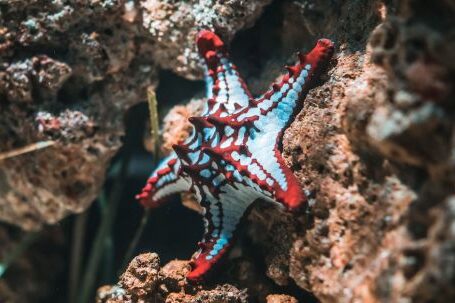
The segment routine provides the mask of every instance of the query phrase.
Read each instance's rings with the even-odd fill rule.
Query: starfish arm
[[[237,151],[230,153],[229,156],[225,156],[235,167],[246,180],[259,192],[267,196],[266,200],[278,202],[290,210],[298,210],[306,202],[306,198],[297,179],[290,168],[286,164],[279,149],[280,130],[270,125],[270,129],[266,132],[259,132],[254,129],[247,130],[242,143],[243,148]]]
[[[271,89],[258,99],[254,101],[254,105],[229,117],[229,119],[234,120],[238,123],[244,123],[249,121],[254,122],[254,126],[259,130],[268,131],[270,123],[282,130],[285,129],[293,118],[301,109],[303,105],[301,101],[312,87],[323,69],[327,64],[333,53],[334,49],[333,43],[327,39],[320,39],[312,50],[306,55],[299,54],[299,62],[292,66],[287,66],[288,73],[282,77],[281,81],[273,84]]]
[[[207,96],[209,99],[204,115],[216,115],[225,116],[241,108],[247,107],[252,97],[240,75],[235,65],[230,62],[228,55],[225,49],[224,44],[218,36],[212,32],[203,30],[198,34],[197,43],[199,52],[204,59],[206,64],[206,72]]]
[[[306,200],[299,183],[292,172],[287,166],[279,150],[279,144],[283,132],[297,112],[301,109],[303,102],[299,102],[310,89],[312,84],[327,63],[333,52],[333,43],[326,39],[320,39],[311,52],[306,55],[299,55],[299,61],[296,65],[288,67],[289,73],[285,75],[279,84],[274,84],[271,90],[258,99],[254,106],[224,118],[218,123],[229,125],[237,125],[239,131],[236,130],[234,143],[239,146],[244,146],[244,148],[235,150],[228,155],[229,160],[234,163],[235,167],[263,190],[272,195],[272,199],[285,205],[289,209],[298,209]]]
[[[194,281],[200,281],[211,269],[214,264],[228,251],[232,244],[236,228],[248,208],[259,196],[256,192],[252,191],[246,186],[239,184],[235,187],[227,183],[220,188],[220,192],[215,195],[206,187],[201,189],[200,195],[201,199],[201,204],[205,209],[204,215],[205,231],[203,239],[199,244],[200,249],[195,255],[192,260],[192,271],[187,275],[187,279]]]
[[[164,159],[153,172],[148,180],[141,193],[135,197],[146,207],[155,208],[166,202],[170,196],[182,192],[190,190],[190,183],[179,174],[181,164],[176,154],[174,152]]]

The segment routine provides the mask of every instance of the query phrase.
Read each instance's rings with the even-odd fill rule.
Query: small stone
[[[106,285],[101,287],[97,290],[96,297],[96,303],[132,303],[131,297],[127,294],[125,290],[120,287],[116,285],[112,286],[108,285]]]
[[[191,269],[190,265],[188,261],[178,260],[173,260],[168,263],[161,269],[160,274],[161,279],[167,290],[172,291],[180,291],[184,287],[186,283],[185,279],[187,274],[189,273]]]
[[[138,298],[143,298],[153,293],[159,280],[160,262],[159,256],[155,253],[144,253],[134,258],[130,263],[126,271],[120,278],[119,284],[129,293]]]
[[[287,295],[271,294],[266,297],[266,302],[269,303],[298,303],[297,299],[294,298],[294,297]]]

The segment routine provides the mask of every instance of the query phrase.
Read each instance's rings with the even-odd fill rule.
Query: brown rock
[[[162,268],[160,272],[161,280],[166,287],[167,290],[170,291],[179,292],[186,284],[186,276],[191,269],[190,265],[188,261],[178,260],[173,260],[168,263]]]
[[[131,295],[127,294],[125,290],[120,287],[116,285],[112,286],[108,285],[100,287],[97,291],[96,298],[96,302],[99,303],[129,303],[136,302],[131,299]]]
[[[298,302],[294,297],[286,295],[279,295],[273,294],[267,296],[266,301],[268,303],[298,303]]]
[[[227,284],[221,286],[217,286],[215,289],[209,290],[204,290],[200,291],[192,298],[186,302],[193,303],[203,303],[201,302],[208,303],[248,303],[247,297],[246,290],[241,291],[235,287]],[[173,303],[172,302],[167,303]]]
[[[192,125],[189,123],[188,118],[194,116],[199,116],[202,112],[205,100],[201,99],[195,99],[190,101],[187,105],[179,105],[172,108],[167,115],[163,118],[163,138],[162,153],[167,154],[174,149],[172,149],[173,144],[178,144],[185,140],[189,135],[192,129]]]
[[[203,290],[199,292],[195,295],[190,295],[182,293],[171,293],[166,299],[165,303],[244,303],[248,302],[246,296],[245,292],[239,292],[239,290],[232,286],[228,285],[222,285],[224,286],[219,286],[215,289],[209,291]]]
[[[147,87],[156,87],[158,80],[156,62],[189,78],[200,78],[200,64],[194,43],[195,32],[202,27],[218,28],[227,37],[232,38],[235,32],[253,23],[269,0],[248,2],[240,1],[218,1],[214,3],[194,1],[179,3],[172,1],[94,1],[50,2],[38,0],[25,3],[13,0],[3,2],[0,18],[0,132],[0,152],[7,152],[43,141],[56,140],[57,144],[50,148],[18,157],[8,159],[0,163],[0,219],[28,230],[41,228],[42,224],[54,224],[67,215],[85,210],[96,197],[104,180],[106,169],[112,157],[120,147],[120,139],[123,134],[123,116],[130,106],[144,100]]]
[[[229,284],[220,285],[213,287],[206,287],[202,285],[188,285],[185,278],[190,269],[188,261],[175,260],[170,262],[160,269],[158,255],[154,253],[148,253],[137,256],[133,259],[117,285],[109,286],[103,286],[98,289],[96,297],[96,302],[101,303],[130,303],[134,302],[151,303],[247,303],[247,297],[246,290],[241,290]]]
[[[89,7],[74,3],[66,5],[37,1],[33,1],[24,6],[19,1],[8,1],[2,4],[8,13],[2,15],[0,23],[6,27],[11,42],[8,52],[0,52],[0,109],[2,113],[0,120],[0,152],[10,151],[43,141],[53,140],[57,143],[45,149],[5,160],[0,163],[0,220],[15,224],[25,229],[38,229],[44,224],[54,224],[70,213],[83,211],[97,196],[104,179],[107,165],[120,146],[120,138],[123,132],[123,116],[128,107],[145,98],[145,87],[156,84],[156,70],[153,63],[140,55],[141,43],[124,45],[123,41],[133,41],[138,34],[135,24],[123,22],[119,17],[123,9],[124,1],[95,1]],[[90,26],[92,33],[80,31],[96,19],[98,25]],[[108,29],[118,28],[119,33],[114,35]],[[15,14],[19,9],[25,17]]]
[[[127,292],[132,295],[133,299],[142,299],[152,294],[154,291],[159,280],[158,274],[160,269],[160,260],[158,255],[154,253],[146,253],[139,255],[132,260],[124,274],[120,278],[120,286]]]
[[[156,62],[160,62],[163,68],[170,69],[177,73],[190,79],[194,79],[201,74],[200,60],[194,44],[197,32],[203,28],[215,29],[227,39],[230,40],[235,32],[242,28],[249,27],[260,15],[263,9],[272,0],[246,1],[235,0],[231,1],[194,1],[178,2],[167,0],[142,0],[140,4],[142,15],[143,25],[150,33],[153,40],[157,45],[156,50],[152,53]]]

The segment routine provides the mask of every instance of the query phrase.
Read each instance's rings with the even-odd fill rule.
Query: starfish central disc
[[[208,87],[208,99],[203,114],[189,119],[194,127],[191,135],[184,143],[173,146],[174,152],[164,159],[152,174],[142,192],[137,197],[144,206],[154,208],[165,202],[171,195],[186,191],[193,191],[204,210],[205,234],[199,245],[200,249],[192,261],[192,270],[186,277],[190,280],[200,280],[225,253],[232,243],[233,235],[240,220],[247,209],[254,201],[259,200],[278,203],[290,210],[296,210],[306,202],[306,198],[297,179],[286,165],[279,149],[279,145],[283,132],[302,107],[302,100],[318,75],[333,53],[333,43],[326,39],[319,40],[314,48],[306,55],[299,54],[299,61],[295,65],[287,67],[288,72],[262,96],[256,99],[252,97],[236,68],[229,60],[223,41],[211,31],[200,31],[196,42],[200,53],[206,63],[206,80]]]

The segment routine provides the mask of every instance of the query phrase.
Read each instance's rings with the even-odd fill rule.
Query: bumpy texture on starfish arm
[[[187,278],[191,280],[200,280],[223,255],[230,246],[236,228],[244,213],[254,201],[261,200],[278,203],[290,210],[296,210],[306,202],[306,198],[297,179],[285,164],[279,149],[282,133],[302,107],[302,99],[311,87],[313,81],[318,75],[333,53],[333,43],[325,38],[320,40],[308,55],[299,55],[299,61],[296,65],[287,67],[288,73],[276,84],[260,98],[254,99],[251,95],[236,68],[229,60],[224,44],[218,36],[209,31],[203,31],[198,34],[197,44],[201,55],[205,60],[207,66],[206,79],[209,99],[201,116],[189,118],[194,127],[191,136],[183,143],[174,146],[174,153],[167,157],[154,172],[141,193],[137,197],[145,207],[155,207],[161,205],[170,195],[184,191],[193,191],[204,210],[205,233],[203,239],[199,244],[200,250],[193,259],[193,267]]]

